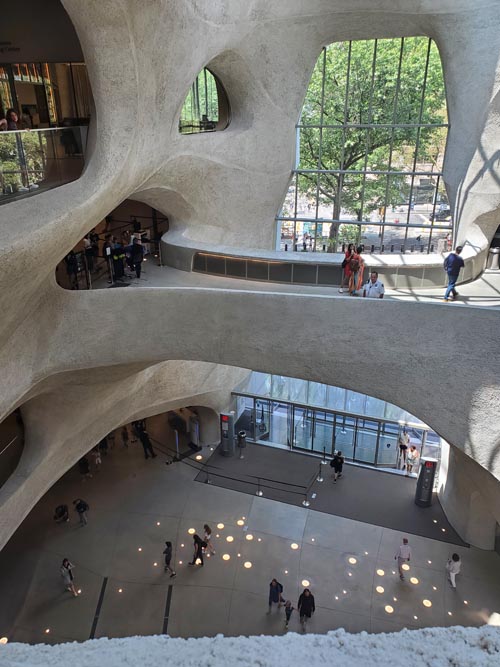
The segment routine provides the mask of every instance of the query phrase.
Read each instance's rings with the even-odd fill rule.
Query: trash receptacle
[[[242,430],[240,430],[237,435],[237,446],[241,449],[245,448],[246,446],[246,431]]]
[[[500,251],[500,247],[494,247],[490,249],[488,254],[487,269],[492,270],[499,270],[500,266],[499,267]]]

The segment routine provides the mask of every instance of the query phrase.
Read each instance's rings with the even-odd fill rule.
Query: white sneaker
[[[343,289],[341,288],[339,288],[338,292],[341,293],[343,293]]]

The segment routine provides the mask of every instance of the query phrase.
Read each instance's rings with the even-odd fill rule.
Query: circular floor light
[[[50,628],[46,628],[45,631],[46,634],[49,634],[50,632]]]
[[[218,523],[217,526],[218,529],[220,530],[224,529],[224,524],[222,523]]]
[[[384,609],[387,614],[392,614],[394,612],[394,608],[390,605],[386,605]]]
[[[241,519],[237,521],[237,525],[239,526],[243,526],[244,524],[244,520]]]
[[[230,555],[228,554],[223,554],[222,558],[225,562],[226,561],[230,560]]]
[[[8,638],[4,636],[0,638],[0,644],[7,644],[8,642]]]
[[[290,544],[290,548],[293,550],[295,550],[299,549],[299,545],[295,542]]]
[[[427,599],[423,599],[422,603],[423,603],[424,606],[428,608],[432,607],[432,603],[431,601]]]
[[[234,537],[230,535],[229,534],[226,538],[226,541],[230,543],[234,541]]]
[[[402,569],[406,571],[409,571],[410,570],[410,566],[406,563],[403,563],[402,565]]]
[[[244,566],[246,569],[250,569],[252,567],[252,563],[250,561],[246,561],[244,564]]]
[[[303,587],[305,587],[306,588],[310,586],[310,581],[306,579],[303,579],[301,583]]]
[[[251,541],[252,541],[254,536],[252,535],[254,534],[248,534],[244,537],[246,537],[246,540]]]
[[[196,532],[194,528],[189,528],[187,532],[191,535],[195,534],[195,532]]]
[[[162,524],[158,521],[157,523],[156,521],[156,525],[159,526]]]
[[[385,571],[382,569],[377,569],[376,573],[377,573],[378,576],[383,576],[385,575]]]
[[[120,587],[118,590],[118,593],[122,593],[123,591],[122,587],[121,589]]]
[[[348,562],[353,565],[357,563],[357,559],[356,558],[351,556],[350,558],[349,556]]]
[[[410,581],[413,585],[418,585],[419,583],[419,579],[416,577],[412,577],[411,576]]]
[[[376,592],[380,594],[383,594],[384,592],[384,588],[381,586],[377,586],[376,588]]]

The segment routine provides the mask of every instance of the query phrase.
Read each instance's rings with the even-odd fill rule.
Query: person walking
[[[282,592],[283,594],[283,588],[282,584],[278,582],[274,577],[270,583],[269,592],[269,600],[268,602],[269,606],[267,614],[271,613],[273,603],[278,605],[278,609],[281,608],[283,601]]]
[[[448,283],[443,300],[447,302],[451,300],[456,300],[459,294],[455,288],[456,283],[458,279],[460,271],[464,266],[464,260],[460,255],[463,249],[463,246],[457,246],[454,252],[450,253],[446,258],[443,265],[448,277]]]
[[[285,601],[285,628],[288,628],[292,613],[294,609],[290,600]]]
[[[207,545],[206,549],[207,549],[211,552],[206,556],[215,555],[216,552],[211,541],[212,532],[210,527],[206,524],[204,524],[204,540]]]
[[[456,590],[456,576],[460,573],[461,567],[461,561],[460,556],[455,552],[447,562],[446,568],[448,575],[448,579],[452,588]]]
[[[170,572],[170,578],[174,578],[176,576],[176,572],[172,569],[171,565],[172,553],[172,544],[170,541],[166,541],[165,544],[166,546],[163,552],[165,564],[164,569],[165,572]]]
[[[149,436],[145,429],[144,420],[140,420],[133,422],[133,428],[135,433],[141,442],[144,451],[145,459],[148,459],[150,454],[153,459],[157,456],[154,452],[152,446]]]
[[[308,588],[305,588],[303,592],[300,596],[298,602],[297,608],[299,612],[300,620],[303,632],[307,631],[306,630],[306,624],[307,620],[311,618],[315,610],[315,601],[313,596]]]
[[[330,464],[334,471],[334,478],[333,480],[335,484],[338,478],[342,476],[343,465],[345,460],[343,456],[341,451],[337,451],[334,456]]]
[[[121,435],[124,448],[128,448],[129,440],[129,436],[128,429],[126,425],[124,425],[121,430]]]
[[[407,453],[406,466],[406,476],[410,476],[413,471],[414,466],[418,463],[419,454],[417,449],[413,444]]]
[[[86,513],[88,512],[89,508],[88,504],[82,499],[79,498],[73,501],[73,505],[75,506],[75,511],[78,513],[79,517],[80,524],[82,527],[87,525],[88,522]]]
[[[73,571],[74,566],[66,557],[62,562],[60,569],[60,573],[64,583],[65,589],[71,592],[75,598],[78,596],[74,583],[73,574],[72,569]]]
[[[198,560],[200,560],[200,565],[202,566],[204,565],[203,556],[203,549],[207,547],[207,543],[200,538],[197,534],[193,534],[194,549],[194,553],[192,562],[189,562],[189,565],[196,565]]]
[[[348,287],[350,279],[351,274],[351,270],[350,263],[355,251],[355,247],[353,243],[350,243],[347,248],[344,259],[342,263],[342,275],[341,284],[339,289],[339,293],[343,293],[344,287]]]
[[[403,564],[410,562],[411,558],[411,549],[408,542],[408,538],[403,538],[402,544],[400,546],[395,556],[395,560],[397,560],[400,579],[403,581],[405,580],[404,572],[403,568]]]

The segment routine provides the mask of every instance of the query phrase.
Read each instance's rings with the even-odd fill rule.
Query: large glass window
[[[281,230],[281,247],[287,244],[300,251],[340,251],[343,244],[351,242],[364,244],[366,250],[381,252],[441,252],[451,244],[453,223],[442,177],[442,169],[448,126],[444,81],[439,53],[433,41],[425,37],[403,38],[335,43],[323,49],[312,75],[297,128],[298,152],[289,190],[278,219]]]

